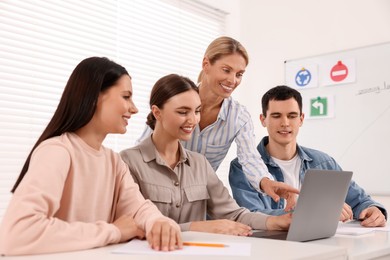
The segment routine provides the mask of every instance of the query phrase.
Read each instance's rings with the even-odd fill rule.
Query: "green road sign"
[[[327,116],[328,112],[328,101],[326,97],[324,98],[319,97],[310,100],[310,116],[315,117],[319,116],[319,117],[323,116]]]

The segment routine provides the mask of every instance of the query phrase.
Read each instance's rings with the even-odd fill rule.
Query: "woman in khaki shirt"
[[[135,182],[139,184],[141,192],[146,199],[150,199],[159,209],[165,215],[179,223],[182,231],[195,231],[241,235],[245,236],[250,235],[252,229],[262,229],[275,230],[288,229],[292,216],[288,214],[281,216],[269,216],[262,213],[252,212],[244,208],[240,208],[219,179],[205,157],[198,153],[184,149],[180,143],[190,139],[193,130],[200,120],[201,101],[198,92],[198,88],[190,79],[174,74],[170,74],[157,81],[152,90],[150,98],[151,113],[148,115],[147,124],[154,130],[152,135],[133,148],[127,149],[120,153],[123,159],[128,165]],[[206,220],[207,213],[214,220]]]

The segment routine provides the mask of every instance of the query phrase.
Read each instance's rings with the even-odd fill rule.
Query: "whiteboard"
[[[371,195],[390,195],[390,46],[390,42],[315,56],[285,61],[285,77],[286,85],[298,89],[302,95],[305,117],[305,121],[299,132],[298,141],[300,145],[323,151],[334,157],[343,169],[353,171],[353,179]]]

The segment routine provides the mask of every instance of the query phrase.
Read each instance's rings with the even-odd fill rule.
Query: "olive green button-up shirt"
[[[228,191],[216,174],[207,160],[204,156],[198,153],[187,150],[179,143],[180,155],[180,159],[174,169],[170,168],[160,156],[153,143],[151,137],[148,137],[135,147],[124,150],[120,154],[125,162],[129,167],[130,171],[134,180],[139,186],[141,192],[145,198],[151,200],[165,216],[169,217],[179,223],[182,231],[188,231],[192,221],[201,221],[206,220],[206,213],[213,219],[227,219],[240,222],[248,225],[255,229],[266,229],[265,223],[268,216],[262,213],[256,212],[251,212],[244,208],[239,207],[235,200],[231,197]]]

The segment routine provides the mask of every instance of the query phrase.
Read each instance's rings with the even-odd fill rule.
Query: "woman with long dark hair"
[[[144,238],[145,234],[150,244],[154,249],[168,251],[182,246],[179,226],[170,219],[163,216],[154,205],[143,197],[130,175],[127,167],[118,154],[101,145],[108,133],[125,133],[129,118],[138,111],[132,100],[133,89],[130,76],[125,68],[106,58],[92,57],[84,60],[75,68],[68,81],[56,111],[46,128],[32,149],[12,190],[13,195],[0,227],[0,254],[7,255],[37,254],[86,249],[126,241],[134,237]]]

